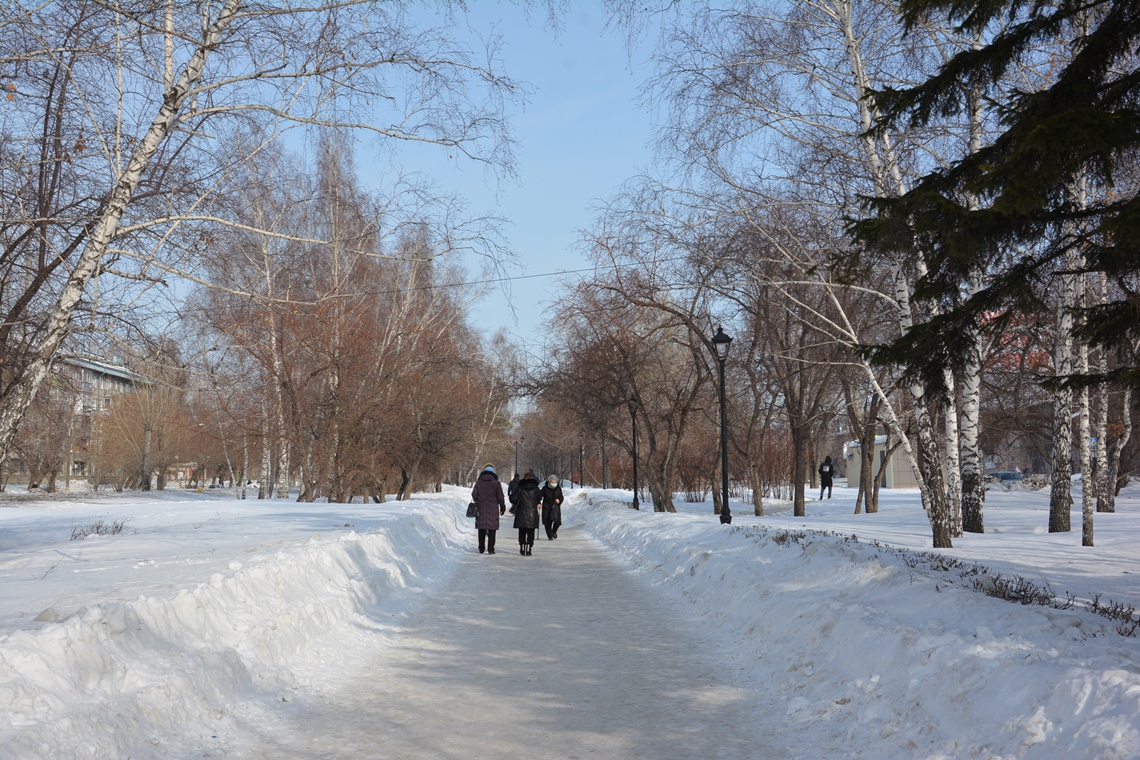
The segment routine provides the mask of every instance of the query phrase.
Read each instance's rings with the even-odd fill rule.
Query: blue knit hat
[[[484,467],[484,471],[488,471],[494,473],[496,472],[494,465],[490,463],[486,463]]]

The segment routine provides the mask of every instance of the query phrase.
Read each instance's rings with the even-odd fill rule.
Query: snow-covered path
[[[708,504],[679,504],[678,514],[628,510],[628,492],[588,490],[568,495],[562,539],[538,542],[535,557],[518,557],[512,530],[503,530],[497,556],[478,555],[472,523],[463,517],[469,490],[456,488],[380,505],[239,501],[221,494],[133,494],[14,501],[0,511],[0,760],[138,760],[541,757],[946,760],[1134,760],[1140,757],[1140,637],[1135,635],[1140,557],[1140,487],[1122,493],[1116,514],[1097,515],[1097,547],[1080,547],[1080,533],[1047,534],[1048,493],[990,492],[986,534],[962,536],[946,553],[929,553],[929,527],[914,492],[887,494],[878,515],[852,515],[850,488],[798,518],[779,510],[721,526]],[[985,592],[1002,577],[1030,579],[1053,589],[1055,604],[1014,604]],[[129,520],[123,533],[71,542],[72,529],[100,520]]]
[[[760,695],[731,682],[729,674],[717,669],[718,653],[673,614],[666,603],[575,528],[564,528],[556,541],[539,540],[531,557],[520,557],[513,529],[501,530],[497,555],[480,555],[471,548],[450,584],[426,601],[401,632],[336,692],[310,696],[282,708],[276,718],[253,728],[246,748],[230,746],[230,758],[529,758],[759,758],[780,756],[764,738],[765,717]]]

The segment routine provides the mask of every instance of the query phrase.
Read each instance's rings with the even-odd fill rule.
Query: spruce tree
[[[869,254],[908,252],[925,260],[927,273],[918,283],[916,299],[939,304],[938,314],[876,352],[881,360],[901,363],[934,387],[941,386],[945,368],[959,366],[968,353],[963,340],[985,319],[992,329],[1001,329],[1001,320],[1044,309],[1064,276],[1080,272],[1102,272],[1114,286],[1106,303],[1080,310],[1076,334],[1090,345],[1116,351],[1119,361],[1113,371],[1075,372],[1060,380],[1075,385],[1112,381],[1140,387],[1140,370],[1132,348],[1140,338],[1140,201],[1137,196],[1140,131],[1140,75],[1136,67],[1140,27],[1140,0],[1025,2],[1006,0],[901,0],[900,13],[909,30],[935,14],[949,17],[963,33],[986,40],[978,48],[958,53],[925,82],[910,89],[875,93],[883,118],[881,125],[929,125],[963,112],[971,92],[991,91],[1018,66],[1039,64],[1050,71],[1043,87],[1013,91],[1010,97],[989,104],[999,132],[987,146],[927,175],[902,197],[868,199],[870,217],[851,222],[854,235]],[[962,286],[972,268],[991,272],[988,286],[971,294]],[[1061,66],[1042,52],[1068,44]],[[1081,255],[1075,272],[1062,263],[1073,251]]]

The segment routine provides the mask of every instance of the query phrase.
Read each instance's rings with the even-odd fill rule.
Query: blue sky
[[[533,351],[540,351],[546,321],[552,317],[543,311],[559,293],[559,278],[533,276],[588,267],[578,245],[581,230],[592,226],[598,202],[612,195],[624,182],[648,167],[652,151],[652,113],[638,106],[639,87],[649,75],[648,45],[630,55],[620,34],[605,30],[606,17],[600,9],[584,5],[566,12],[558,35],[545,28],[541,10],[528,20],[524,9],[512,3],[471,2],[468,25],[484,34],[495,26],[505,41],[501,54],[505,73],[529,84],[532,92],[524,109],[511,115],[517,141],[518,178],[498,185],[477,164],[459,164],[438,153],[428,155],[421,149],[401,157],[405,169],[418,169],[432,178],[440,189],[468,197],[473,212],[489,211],[511,220],[505,232],[518,261],[508,266],[507,274],[520,279],[497,287],[472,310],[472,322],[489,336],[502,327]],[[473,258],[468,263],[474,280],[480,277],[481,263]]]

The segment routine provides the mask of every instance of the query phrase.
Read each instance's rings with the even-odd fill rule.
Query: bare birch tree
[[[115,274],[146,280],[164,272],[183,271],[203,228],[236,224],[216,194],[248,158],[293,129],[347,128],[383,143],[398,140],[435,144],[500,169],[510,170],[509,142],[501,106],[518,93],[515,83],[475,61],[473,53],[452,41],[444,30],[412,27],[404,3],[322,0],[296,9],[231,0],[214,4],[193,0],[152,0],[132,5],[52,2],[30,5],[15,3],[0,30],[0,77],[15,88],[6,107],[0,172],[28,187],[27,202],[6,208],[1,243],[10,262],[40,257],[32,287],[12,294],[4,304],[20,337],[4,336],[6,360],[0,390],[0,464],[6,459],[11,439],[84,301],[95,296],[95,281]],[[254,136],[249,150],[238,155],[229,150],[239,136]]]

